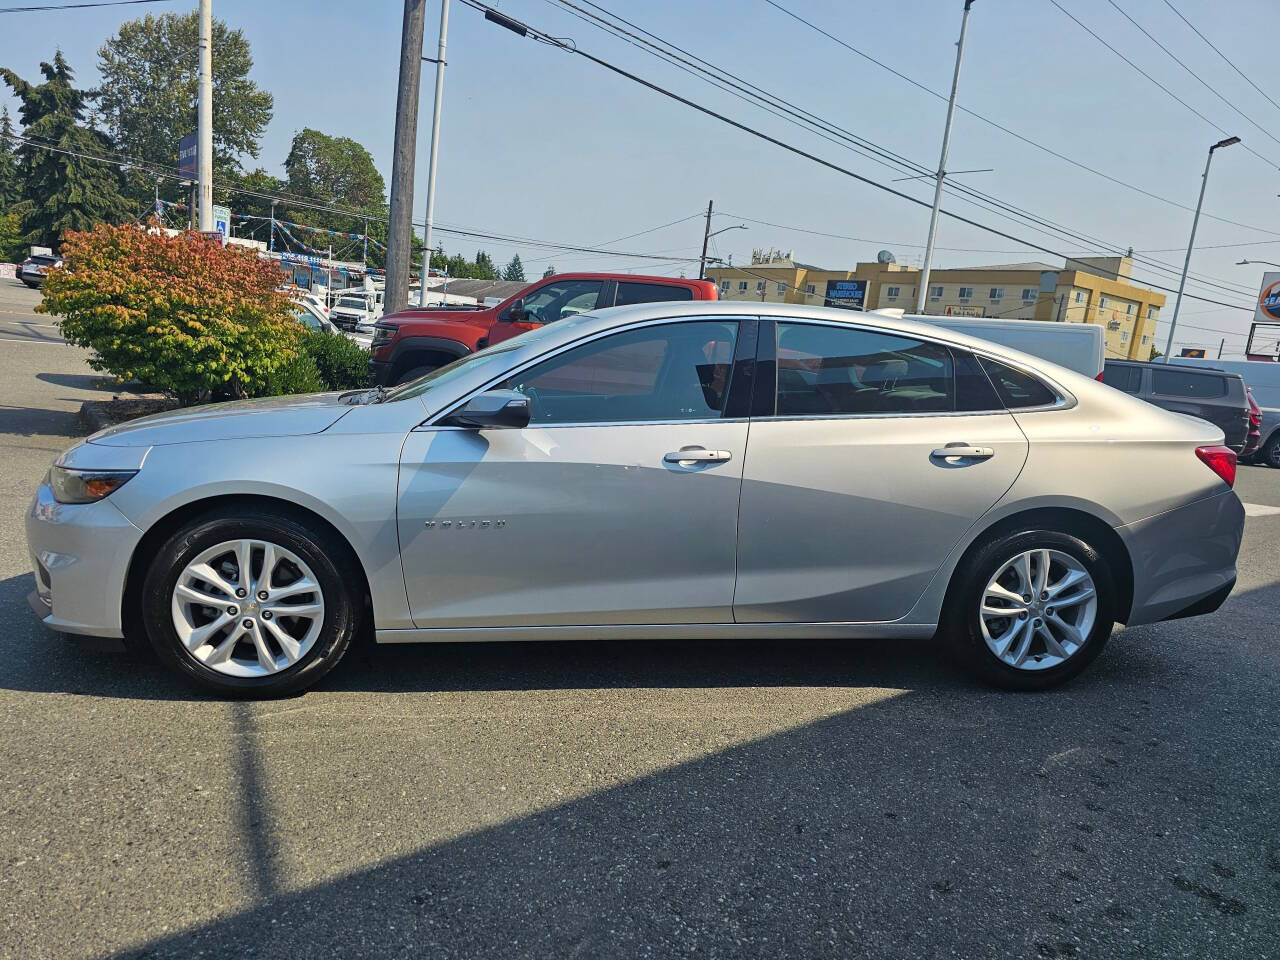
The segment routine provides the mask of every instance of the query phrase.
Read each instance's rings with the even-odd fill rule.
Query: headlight
[[[108,496],[136,474],[137,470],[76,470],[55,465],[50,470],[49,481],[55,498],[59,503],[80,504],[95,502]]]

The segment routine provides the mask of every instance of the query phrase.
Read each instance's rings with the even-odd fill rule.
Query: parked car
[[[329,318],[337,327],[345,332],[354,332],[362,326],[371,338],[373,331],[373,324],[382,316],[382,295],[372,290],[350,289],[342,293],[329,311]]]
[[[45,277],[50,270],[62,265],[62,258],[51,253],[32,255],[23,260],[18,269],[18,277],[23,283],[32,288],[39,288],[42,284]]]
[[[1206,367],[1174,366],[1161,362],[1109,360],[1105,363],[1104,380],[1107,384],[1162,408],[1207,420],[1223,430],[1226,444],[1238,453],[1245,448],[1250,428],[1250,406],[1243,380],[1240,375]]]
[[[1044,359],[1087,376],[1102,378],[1105,356],[1105,346],[1102,326],[1096,324],[1051,322],[1047,321],[913,315],[906,318],[987,340]]]
[[[1247,462],[1251,460],[1261,447],[1262,439],[1261,433],[1262,411],[1253,394],[1252,388],[1246,386],[1246,397],[1250,408],[1249,421],[1249,429],[1245,445],[1239,455],[1240,460]]]
[[[1232,360],[1196,360],[1187,358],[1173,357],[1170,362],[1177,365],[1207,366],[1241,375],[1245,383],[1253,392],[1254,399],[1261,409],[1260,436],[1260,445],[1253,458],[1257,462],[1280,468],[1280,363],[1264,361]]]
[[[329,319],[319,311],[313,302],[309,300],[294,301],[293,307],[295,318],[309,329],[322,331],[328,333],[333,333],[337,332],[335,327]]]
[[[547,323],[605,307],[664,301],[717,300],[717,286],[711,281],[604,273],[566,273],[540,279],[492,308],[473,310],[426,309],[412,308],[389,315],[374,325],[370,365],[372,383],[379,385],[403,384],[486,346],[496,344]]]
[[[572,638],[926,638],[940,630],[977,671],[995,683],[1021,689],[1049,687],[1076,675],[1100,653],[1116,620],[1138,625],[1215,610],[1232,589],[1245,512],[1232,488],[1236,460],[1214,425],[1161,410],[1064,368],[937,327],[832,309],[711,302],[650,304],[588,313],[547,324],[398,388],[241,402],[162,414],[99,432],[60,456],[38,489],[25,521],[36,577],[31,605],[53,629],[143,642],[183,675],[215,691],[252,697],[306,688],[331,669],[366,624],[383,643]]]

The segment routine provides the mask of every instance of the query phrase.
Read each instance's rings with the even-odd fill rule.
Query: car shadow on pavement
[[[1280,858],[1273,777],[1280,754],[1274,718],[1255,718],[1229,755],[1217,753],[1205,728],[1227,721],[1239,701],[1266,702],[1255,687],[1275,689],[1275,652],[1260,673],[1256,651],[1220,615],[1199,621],[1205,647],[1161,645],[1161,631],[1185,631],[1191,621],[1129,631],[1081,681],[1047,695],[1019,696],[972,688],[919,665],[925,650],[819,644],[677,645],[494,647],[476,661],[456,650],[426,650],[421,672],[377,688],[406,689],[444,666],[472,682],[496,672],[532,669],[534,683],[558,689],[602,684],[875,683],[896,672],[893,689],[829,716],[786,718],[783,706],[774,732],[666,766],[626,782],[505,818],[508,785],[470,784],[464,794],[483,807],[484,826],[327,882],[294,887],[286,863],[307,844],[272,822],[268,752],[239,764],[259,903],[246,911],[153,941],[126,957],[248,956],[616,957],[623,956],[1034,957],[1261,956],[1276,943]],[[418,828],[426,832],[447,816],[457,784],[433,784],[428,775]],[[401,777],[418,790],[433,758],[415,753],[405,741]],[[1280,590],[1272,586],[1238,598],[1236,606],[1275,616]],[[237,713],[241,750],[261,750],[252,712]],[[356,668],[345,682],[362,689],[361,670],[414,670],[399,654],[395,662]],[[542,730],[514,729],[512,749],[539,749]],[[349,826],[375,844],[381,825],[376,811]],[[713,732],[723,718],[706,717],[698,734]],[[512,782],[509,790],[536,793],[540,784]],[[608,730],[599,731],[599,748],[608,751]]]

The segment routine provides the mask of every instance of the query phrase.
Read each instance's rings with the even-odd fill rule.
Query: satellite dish
[[[877,262],[881,264],[892,264],[896,263],[896,259],[893,253],[887,249],[883,249],[877,253]]]

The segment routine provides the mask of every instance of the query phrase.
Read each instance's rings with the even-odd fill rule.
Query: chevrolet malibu
[[[208,406],[150,417],[97,433],[59,457],[38,489],[25,521],[37,583],[30,604],[49,627],[66,633],[113,636],[146,648],[198,685],[235,696],[277,695],[306,688],[336,666],[355,634],[368,630],[382,643],[590,638],[926,638],[940,631],[969,665],[992,683],[1015,689],[1047,688],[1079,673],[1103,650],[1116,622],[1142,624],[1213,611],[1231,591],[1245,514],[1233,490],[1235,459],[1217,427],[1157,408],[1064,368],[933,326],[836,310],[725,302],[624,307],[564,319],[457,361],[403,387]]]

